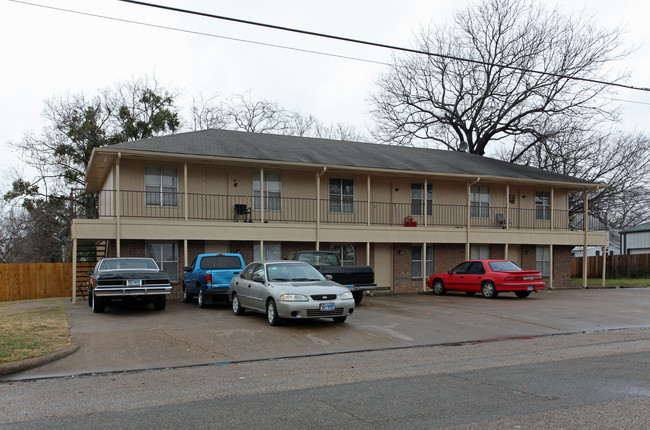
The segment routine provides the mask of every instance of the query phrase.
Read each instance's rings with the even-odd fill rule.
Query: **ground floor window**
[[[411,270],[412,274],[412,278],[422,279],[422,252],[423,248],[420,244],[420,246],[412,246]],[[426,275],[427,277],[433,274],[433,246],[429,245],[426,249]]]
[[[550,276],[550,246],[536,246],[536,269],[541,272],[542,276]]]
[[[491,259],[490,249],[490,245],[470,245],[470,259],[474,260]]]
[[[342,265],[347,266],[355,266],[355,246],[351,244],[333,244],[329,247],[331,251],[337,252],[338,256],[341,261]]]
[[[162,271],[166,272],[173,282],[178,281],[179,278],[178,273],[178,244],[175,242],[147,242],[145,244],[145,256],[154,259]]]
[[[282,260],[282,248],[281,243],[270,243],[265,242],[263,246],[263,257],[261,257],[260,252],[260,243],[254,243],[253,247],[254,255],[254,260],[258,261],[262,259],[265,260]]]

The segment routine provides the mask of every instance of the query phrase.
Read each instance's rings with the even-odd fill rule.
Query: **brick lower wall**
[[[412,278],[412,243],[398,243],[393,245],[393,291],[403,293],[411,293],[422,292],[422,278]],[[437,273],[448,270],[465,259],[465,244],[445,244],[433,244],[433,272]],[[554,288],[565,288],[570,287],[571,255],[571,246],[554,246],[553,258]],[[125,257],[145,257],[145,240],[121,240],[121,255]],[[178,241],[179,260],[178,265],[179,280],[172,280],[174,287],[169,299],[180,299],[182,295],[182,287],[181,282],[183,273],[184,259],[183,241]],[[253,261],[253,241],[230,241],[230,252],[240,253],[247,264]],[[521,266],[525,269],[536,269],[536,245],[521,245]],[[282,253],[283,257],[294,251],[315,249],[315,242],[283,242],[282,247]],[[205,241],[188,241],[188,265],[196,255],[205,252]],[[365,265],[366,259],[366,243],[355,243],[355,256],[357,265]],[[491,258],[499,259],[504,257],[504,247],[500,245],[491,245]],[[116,257],[116,241],[111,241],[108,248],[108,257]],[[370,264],[374,265],[374,247],[371,243],[370,252]],[[321,243],[320,250],[329,250],[330,243]],[[548,283],[548,278],[544,280]]]

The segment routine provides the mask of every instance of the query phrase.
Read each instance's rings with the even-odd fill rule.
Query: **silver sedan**
[[[353,296],[349,289],[326,278],[310,264],[296,261],[257,261],[250,264],[236,277],[232,279],[229,289],[229,295],[233,311],[237,315],[243,314],[245,309],[266,314],[270,325],[280,325],[284,319],[299,319],[332,318],[335,322],[342,323],[353,313],[355,305]]]

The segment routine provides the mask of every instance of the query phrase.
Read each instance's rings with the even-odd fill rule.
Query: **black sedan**
[[[90,276],[89,283],[89,304],[95,313],[104,312],[105,306],[113,300],[121,300],[134,299],[152,303],[155,310],[164,310],[166,306],[166,296],[171,293],[172,288],[169,277],[166,273],[161,271],[155,261],[150,258],[104,258],[97,263],[93,272],[87,272]]]

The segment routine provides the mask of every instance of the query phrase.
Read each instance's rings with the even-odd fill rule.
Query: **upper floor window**
[[[411,183],[411,215],[424,215],[424,184],[418,183]],[[432,214],[433,196],[433,184],[427,184],[427,191],[426,199],[427,205],[426,212],[429,216]]]
[[[490,197],[489,192],[489,187],[479,186],[472,186],[470,190],[470,211],[471,217],[478,218],[489,218]]]
[[[329,207],[329,212],[346,213],[354,213],[354,182],[352,179],[330,178],[329,185],[329,194],[330,198]]]
[[[268,174],[264,173],[264,210],[273,210],[277,211],[281,210],[281,192],[282,186],[280,174]],[[261,203],[260,198],[261,192],[260,173],[255,173],[253,179],[254,209],[261,210]]]
[[[535,216],[537,220],[550,220],[550,192],[536,191],[535,194]]]
[[[178,203],[178,188],[177,169],[169,167],[159,167],[145,166],[145,180],[146,204],[150,206],[167,206],[176,207]]]

